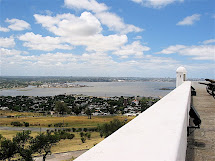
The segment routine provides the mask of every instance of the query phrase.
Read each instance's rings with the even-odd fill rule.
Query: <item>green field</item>
[[[114,119],[118,119],[122,121],[126,119],[129,121],[135,117],[117,116],[92,116],[92,119],[88,119],[88,117],[86,116],[76,116],[58,117],[46,117],[42,116],[40,117],[23,117],[5,118],[1,118],[0,121],[0,126],[10,126],[11,122],[17,121],[22,122],[26,122],[30,123],[30,126],[35,126],[48,127],[49,124],[52,124],[52,128],[56,123],[63,123],[69,127],[80,128],[86,128],[93,127],[97,127],[98,124],[101,124],[109,122]]]

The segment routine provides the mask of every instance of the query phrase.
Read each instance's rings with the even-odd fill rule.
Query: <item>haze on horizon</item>
[[[188,72],[188,78],[208,78],[215,79],[215,6],[215,1],[211,0],[200,0],[196,1],[184,0],[161,0],[157,1],[153,0],[119,0],[115,1],[95,0],[58,0],[48,1],[40,0],[34,1],[24,0],[20,1],[14,0],[0,0],[0,8],[1,12],[0,19],[0,76],[90,76],[113,77],[130,77],[175,78],[175,71],[180,66],[184,66]]]

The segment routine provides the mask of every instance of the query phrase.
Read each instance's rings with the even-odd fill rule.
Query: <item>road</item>
[[[42,128],[38,127],[12,127],[0,126],[0,130],[5,130],[18,131],[29,130],[33,132],[45,132],[47,130],[62,129],[64,128],[55,128],[57,127],[53,128],[49,128],[41,127]]]
[[[47,156],[46,161],[60,161],[64,160],[65,161],[65,160],[74,159],[76,158],[88,150],[88,149],[84,150],[81,150],[68,152],[62,153],[57,153]],[[42,161],[42,157],[35,157],[34,160],[37,161]]]

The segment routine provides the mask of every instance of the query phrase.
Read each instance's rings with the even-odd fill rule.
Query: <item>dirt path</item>
[[[76,158],[88,150],[88,149],[84,150],[81,150],[68,152],[62,153],[57,153],[50,155],[46,158],[46,161],[63,161]],[[35,157],[35,159],[34,157],[35,161],[42,161],[42,157]]]

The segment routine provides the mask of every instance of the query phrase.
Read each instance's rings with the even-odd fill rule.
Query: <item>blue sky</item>
[[[189,78],[215,78],[215,0],[18,0],[0,0],[0,50],[1,54],[0,67],[1,76],[117,76],[140,77],[175,77],[175,71],[179,66],[183,66],[187,69]]]

